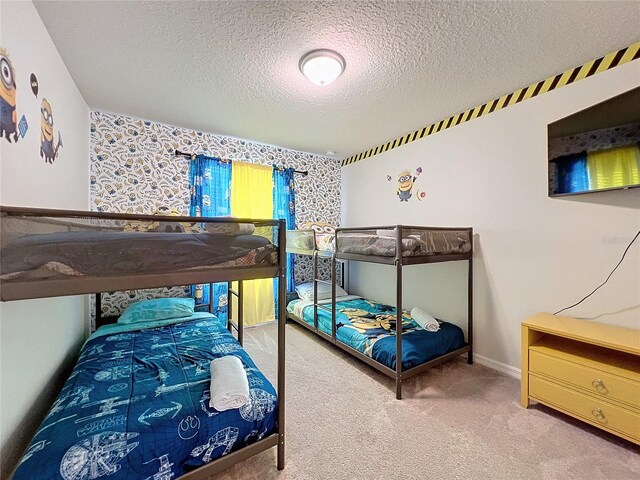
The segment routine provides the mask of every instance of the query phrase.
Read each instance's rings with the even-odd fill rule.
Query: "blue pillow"
[[[195,302],[194,298],[159,298],[157,299],[145,300],[136,302],[128,306],[119,318],[117,323],[122,324],[130,324],[138,322],[156,321],[182,317],[187,317],[194,314]]]

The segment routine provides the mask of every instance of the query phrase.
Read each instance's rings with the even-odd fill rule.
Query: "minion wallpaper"
[[[5,49],[0,48],[0,73],[1,77],[0,86],[0,136],[4,136],[9,143],[18,141],[19,137],[16,107],[16,78],[14,68],[9,58],[8,54]]]
[[[54,144],[54,119],[51,104],[43,97],[41,108],[40,153],[41,158],[44,158],[46,163],[53,164],[58,154],[59,148],[63,146],[62,139],[59,131],[57,144]]]
[[[418,178],[422,173],[422,167],[417,167],[414,174],[408,170],[403,170],[398,174],[396,186],[396,194],[400,202],[408,202],[413,197],[418,199],[418,201],[422,201],[426,196],[425,192],[414,187]],[[387,181],[391,182],[393,178],[389,175],[387,175]]]

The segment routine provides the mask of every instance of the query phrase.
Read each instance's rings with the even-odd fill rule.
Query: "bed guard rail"
[[[244,219],[224,217],[198,217],[169,215],[164,212],[157,215],[112,213],[0,206],[0,292],[2,301],[21,299],[217,282],[222,281],[274,277],[284,258],[280,259],[279,243],[286,244],[285,238],[278,233],[285,230],[284,221],[273,219]]]
[[[336,251],[338,259],[358,259],[362,256],[381,257],[385,259],[379,263],[396,263],[393,259],[406,261],[407,257],[422,257],[438,255],[465,255],[470,254],[472,247],[472,227],[431,227],[427,226],[389,225],[385,226],[349,227],[341,227],[336,229],[335,238]]]

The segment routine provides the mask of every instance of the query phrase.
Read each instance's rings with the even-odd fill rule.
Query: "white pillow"
[[[313,282],[308,282],[296,286],[295,289],[299,297],[303,300],[312,301],[313,299],[314,286]],[[319,282],[318,283],[318,300],[331,299],[331,285]],[[348,293],[337,284],[336,287],[336,297],[348,296]]]

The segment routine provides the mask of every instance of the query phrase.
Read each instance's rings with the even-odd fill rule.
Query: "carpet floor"
[[[640,478],[640,447],[542,406],[524,409],[519,406],[519,381],[477,364],[471,366],[462,358],[441,365],[409,380],[404,386],[404,400],[396,401],[393,381],[295,324],[289,324],[286,333],[286,468],[280,472],[275,469],[275,448],[253,457],[212,478],[216,480],[255,479],[325,479],[329,480],[390,479],[455,479],[636,480]],[[276,324],[245,330],[245,347],[256,363],[275,385],[276,361]]]

